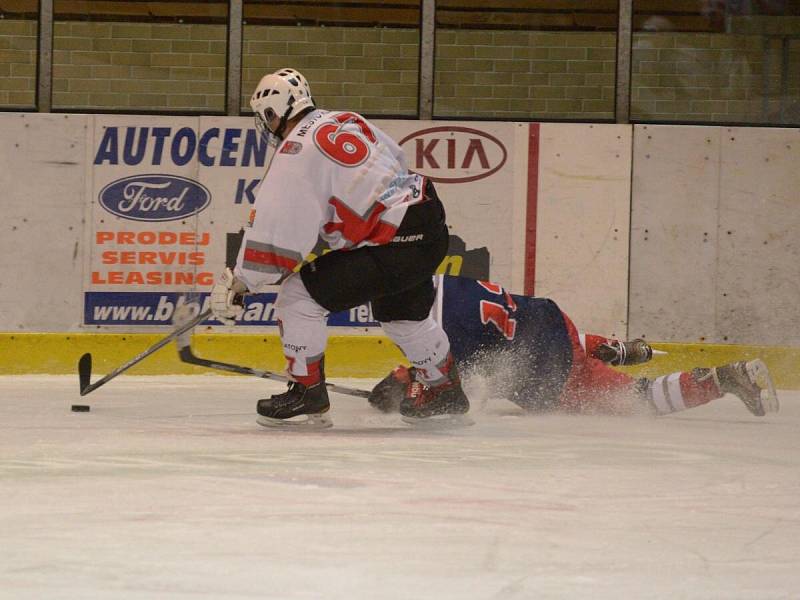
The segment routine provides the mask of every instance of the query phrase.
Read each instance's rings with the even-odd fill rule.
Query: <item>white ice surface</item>
[[[332,395],[335,428],[319,432],[278,432],[254,423],[254,400],[284,388],[258,379],[211,376],[183,377],[119,377],[84,398],[79,398],[77,376],[0,377],[0,597],[18,599],[164,598],[409,599],[793,599],[800,598],[800,393],[781,393],[782,413],[755,419],[732,397],[668,418],[524,417],[512,404],[497,400],[476,404],[473,427],[457,431],[419,432],[402,425],[398,416],[377,414],[361,399]],[[91,403],[91,413],[70,413],[71,403]],[[338,381],[367,389],[374,381]]]

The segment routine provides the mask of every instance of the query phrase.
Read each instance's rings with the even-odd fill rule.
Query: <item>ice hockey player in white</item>
[[[258,422],[266,426],[330,426],[324,368],[328,314],[371,302],[373,314],[415,368],[419,384],[399,408],[404,420],[413,424],[438,420],[468,423],[469,402],[462,389],[445,330],[429,315],[434,298],[432,275],[446,254],[449,241],[444,209],[430,180],[409,171],[404,153],[396,142],[357,113],[316,109],[306,78],[288,67],[263,77],[250,100],[257,126],[276,148],[274,158],[261,184],[251,224],[246,230],[235,268],[224,270],[211,292],[211,307],[217,319],[231,325],[242,312],[242,294],[280,282],[276,311],[288,373],[294,380],[285,393],[257,402]],[[307,264],[303,262],[320,237],[334,250]]]

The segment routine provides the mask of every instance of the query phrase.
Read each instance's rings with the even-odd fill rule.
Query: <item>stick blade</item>
[[[92,366],[92,360],[91,353],[86,353],[79,358],[78,369],[80,388],[80,395],[83,396],[89,391]]]
[[[186,345],[184,346],[179,346],[178,351],[181,361],[191,364],[198,364],[197,358],[192,351],[190,345]]]

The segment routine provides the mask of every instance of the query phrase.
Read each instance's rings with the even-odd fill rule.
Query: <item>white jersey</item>
[[[311,251],[320,237],[335,250],[390,243],[409,206],[422,201],[424,196],[424,177],[409,172],[403,151],[396,142],[359,115],[349,112],[315,110],[300,121],[278,148],[257,195],[250,228],[246,230],[234,272],[252,291],[275,282],[298,266]]]

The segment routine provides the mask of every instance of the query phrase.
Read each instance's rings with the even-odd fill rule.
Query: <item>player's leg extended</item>
[[[627,375],[613,369],[590,354],[591,344],[583,343],[573,323],[564,315],[565,321],[573,346],[573,367],[562,397],[562,407],[573,412],[598,412],[610,414],[630,414],[638,411],[642,402],[646,402],[652,412],[658,415],[665,415],[700,406],[729,393],[738,396],[753,415],[762,416],[768,412],[777,412],[779,406],[775,390],[766,365],[760,360],[740,362],[713,368],[700,368],[687,372],[678,372],[651,379],[635,380]]]
[[[680,372],[658,377],[653,380],[642,380],[637,384],[656,414],[667,414],[701,405],[730,393],[737,396],[751,413],[757,416],[763,416],[767,413],[779,411],[779,404],[773,383],[766,365],[763,361],[757,359],[750,361],[741,361],[718,367],[708,368],[697,368],[689,372]]]
[[[311,297],[299,274],[293,274],[282,284],[276,303],[276,315],[279,322],[281,341],[289,375],[295,380],[286,392],[258,401],[259,424],[270,426],[308,425],[318,427],[329,427],[332,423],[324,414],[329,410],[330,405],[324,378],[324,353],[327,340],[326,320],[328,312]]]
[[[575,379],[571,377],[562,400],[568,410],[583,412],[597,412],[609,414],[628,414],[638,412],[642,402],[646,402],[651,412],[657,415],[665,415],[697,407],[730,393],[737,396],[753,415],[762,416],[769,412],[777,412],[779,405],[768,370],[762,361],[740,362],[713,368],[700,368],[687,372],[677,372],[652,379],[635,380],[592,358],[588,358],[582,369],[578,370]]]
[[[589,414],[607,414],[624,415],[641,413],[645,410],[657,415],[664,415],[696,407],[723,396],[712,378],[700,376],[693,372],[679,372],[652,379],[635,379],[582,352],[576,352],[573,361],[573,367],[561,398],[562,407],[568,411]]]

